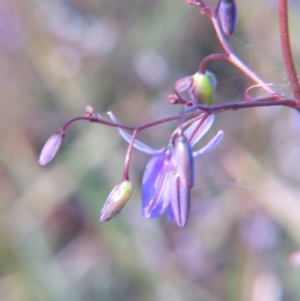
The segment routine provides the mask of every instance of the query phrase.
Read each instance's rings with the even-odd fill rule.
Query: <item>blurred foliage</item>
[[[143,170],[149,158],[135,151],[131,169],[135,190],[132,200],[116,218],[106,223],[99,224],[100,211],[109,192],[121,179],[126,146],[114,129],[92,124],[77,123],[68,131],[63,148],[53,163],[42,169],[37,164],[38,153],[46,139],[68,119],[84,113],[84,107],[89,104],[102,114],[111,109],[120,121],[134,125],[173,114],[179,110],[167,104],[166,99],[177,79],[195,73],[201,60],[207,55],[221,50],[207,16],[200,15],[198,9],[186,5],[184,0],[85,0],[0,1],[0,135],[1,139],[0,156],[0,292],[1,300],[14,301],[150,300],[255,301],[300,300],[300,270],[288,260],[291,254],[300,248],[300,177],[298,172],[300,119],[297,113],[283,108],[265,108],[228,112],[217,116],[211,135],[224,128],[226,135],[219,148],[197,160],[197,179],[189,225],[181,230],[164,217],[154,220],[143,219],[140,212],[140,186]],[[289,95],[290,91],[283,66],[278,34],[277,1],[237,1],[238,11],[237,32],[229,39],[235,50],[252,68],[281,93]],[[209,68],[218,76],[217,103],[242,100],[244,91],[252,82],[227,62],[211,62]],[[300,1],[290,1],[290,22],[296,66],[300,67],[300,50],[298,38]],[[156,147],[163,147],[175,124],[171,124],[141,133],[140,138]],[[254,89],[250,95],[264,95],[260,89]]]

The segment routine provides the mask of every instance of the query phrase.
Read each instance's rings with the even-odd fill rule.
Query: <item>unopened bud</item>
[[[103,222],[110,220],[120,212],[129,200],[132,194],[133,190],[133,186],[131,182],[129,181],[122,181],[121,183],[114,187],[114,188],[109,195],[107,199],[101,212],[100,221]]]
[[[217,80],[214,74],[206,70],[204,74],[199,72],[193,75],[193,85],[191,89],[191,93],[195,100],[206,105],[212,105],[214,100],[214,95],[215,89],[217,82]]]
[[[193,156],[190,144],[187,138],[182,134],[175,140],[174,153],[176,164],[180,178],[180,179],[189,190],[193,187],[194,183],[194,165]]]
[[[59,132],[54,134],[50,136],[43,147],[43,148],[40,155],[38,163],[42,166],[46,165],[51,162],[58,152],[63,142],[64,137],[65,135],[64,131],[60,130]]]
[[[236,21],[236,5],[234,0],[222,0],[219,7],[219,17],[221,25],[223,32],[227,35],[232,35],[235,29]]]

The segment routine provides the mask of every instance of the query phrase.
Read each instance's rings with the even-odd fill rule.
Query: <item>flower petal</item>
[[[187,223],[189,214],[190,202],[190,190],[186,188],[184,184],[181,180],[179,175],[174,174],[172,178],[171,188],[171,203],[173,216],[175,221],[179,227],[184,227]]]
[[[193,152],[193,156],[194,158],[205,153],[210,151],[217,146],[224,136],[224,131],[219,131],[216,136],[214,136],[206,146],[197,151]]]
[[[175,82],[174,89],[175,91],[180,93],[186,91],[192,86],[193,82],[193,78],[192,76],[188,76],[180,79]]]
[[[170,221],[174,221],[174,217],[173,210],[171,204],[169,204],[167,208],[168,218]]]
[[[144,217],[154,218],[160,215],[164,212],[166,208],[169,203],[170,187],[170,177],[174,168],[168,154],[161,154],[152,158],[147,165],[143,178],[142,187],[142,213]]]
[[[187,189],[191,189],[193,187],[194,183],[194,162],[193,155],[190,144],[188,140],[184,135],[181,135],[176,138],[175,142],[174,151],[174,156],[175,164],[178,170],[180,181],[184,183],[184,184]]]
[[[184,131],[185,136],[190,140],[190,144],[192,148],[204,135],[205,135],[212,125],[214,121],[214,115],[210,115],[210,116],[206,118],[202,125],[197,131],[193,137],[191,141],[190,138],[194,131],[201,121],[201,120],[195,122]]]
[[[147,154],[152,155],[156,155],[161,154],[164,150],[165,149],[157,150],[156,150],[145,144],[136,139],[134,142],[134,147],[140,151]],[[126,142],[130,143],[132,138],[132,135],[126,132],[126,131],[119,127],[117,127],[117,129],[119,133],[123,138]],[[114,123],[118,123],[118,121],[111,111],[106,114],[109,115],[109,116]]]

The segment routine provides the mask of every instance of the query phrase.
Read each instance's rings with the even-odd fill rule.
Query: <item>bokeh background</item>
[[[143,219],[140,211],[140,185],[145,166],[150,158],[135,151],[130,172],[135,191],[131,201],[116,218],[106,223],[99,223],[100,211],[110,190],[120,181],[127,146],[115,129],[83,122],[76,123],[70,128],[60,153],[48,167],[40,168],[37,163],[40,150],[48,137],[70,118],[84,114],[85,105],[90,105],[102,115],[111,109],[121,122],[135,125],[175,114],[181,109],[167,104],[166,98],[179,78],[195,73],[201,60],[208,54],[221,51],[208,18],[200,14],[198,9],[185,4],[185,0],[60,0],[14,0],[0,0],[0,299],[4,301],[118,301],[191,300],[212,301],[300,301],[300,275],[299,264],[300,232],[299,113],[283,108],[264,108],[222,113],[216,117],[215,124],[202,143],[222,128],[227,133],[219,147],[196,161],[196,180],[189,223],[186,228],[180,229],[164,217],[153,220]],[[283,65],[278,34],[277,1],[238,1],[238,23],[236,33],[228,39],[240,57],[280,93],[291,95]],[[208,68],[215,73],[219,81],[216,103],[242,100],[244,91],[252,82],[227,62],[210,62]],[[171,123],[144,132],[138,138],[159,149],[166,144],[175,124]],[[296,64],[300,67],[299,20],[300,1],[289,1],[291,33]],[[252,89],[251,96],[265,95],[260,89]],[[207,0],[212,6],[217,2]]]

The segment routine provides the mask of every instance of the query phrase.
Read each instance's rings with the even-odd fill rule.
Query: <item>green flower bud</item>
[[[214,100],[214,95],[215,89],[217,82],[217,80],[214,74],[206,70],[204,74],[197,72],[197,73],[193,75],[193,84],[190,91],[191,95],[193,96],[195,101],[197,101],[206,105],[212,105]]]
[[[122,181],[121,183],[114,187],[114,188],[109,195],[107,199],[101,212],[100,222],[104,222],[110,220],[120,212],[126,204],[130,198],[132,194],[133,190],[133,186],[131,182],[129,181]]]

